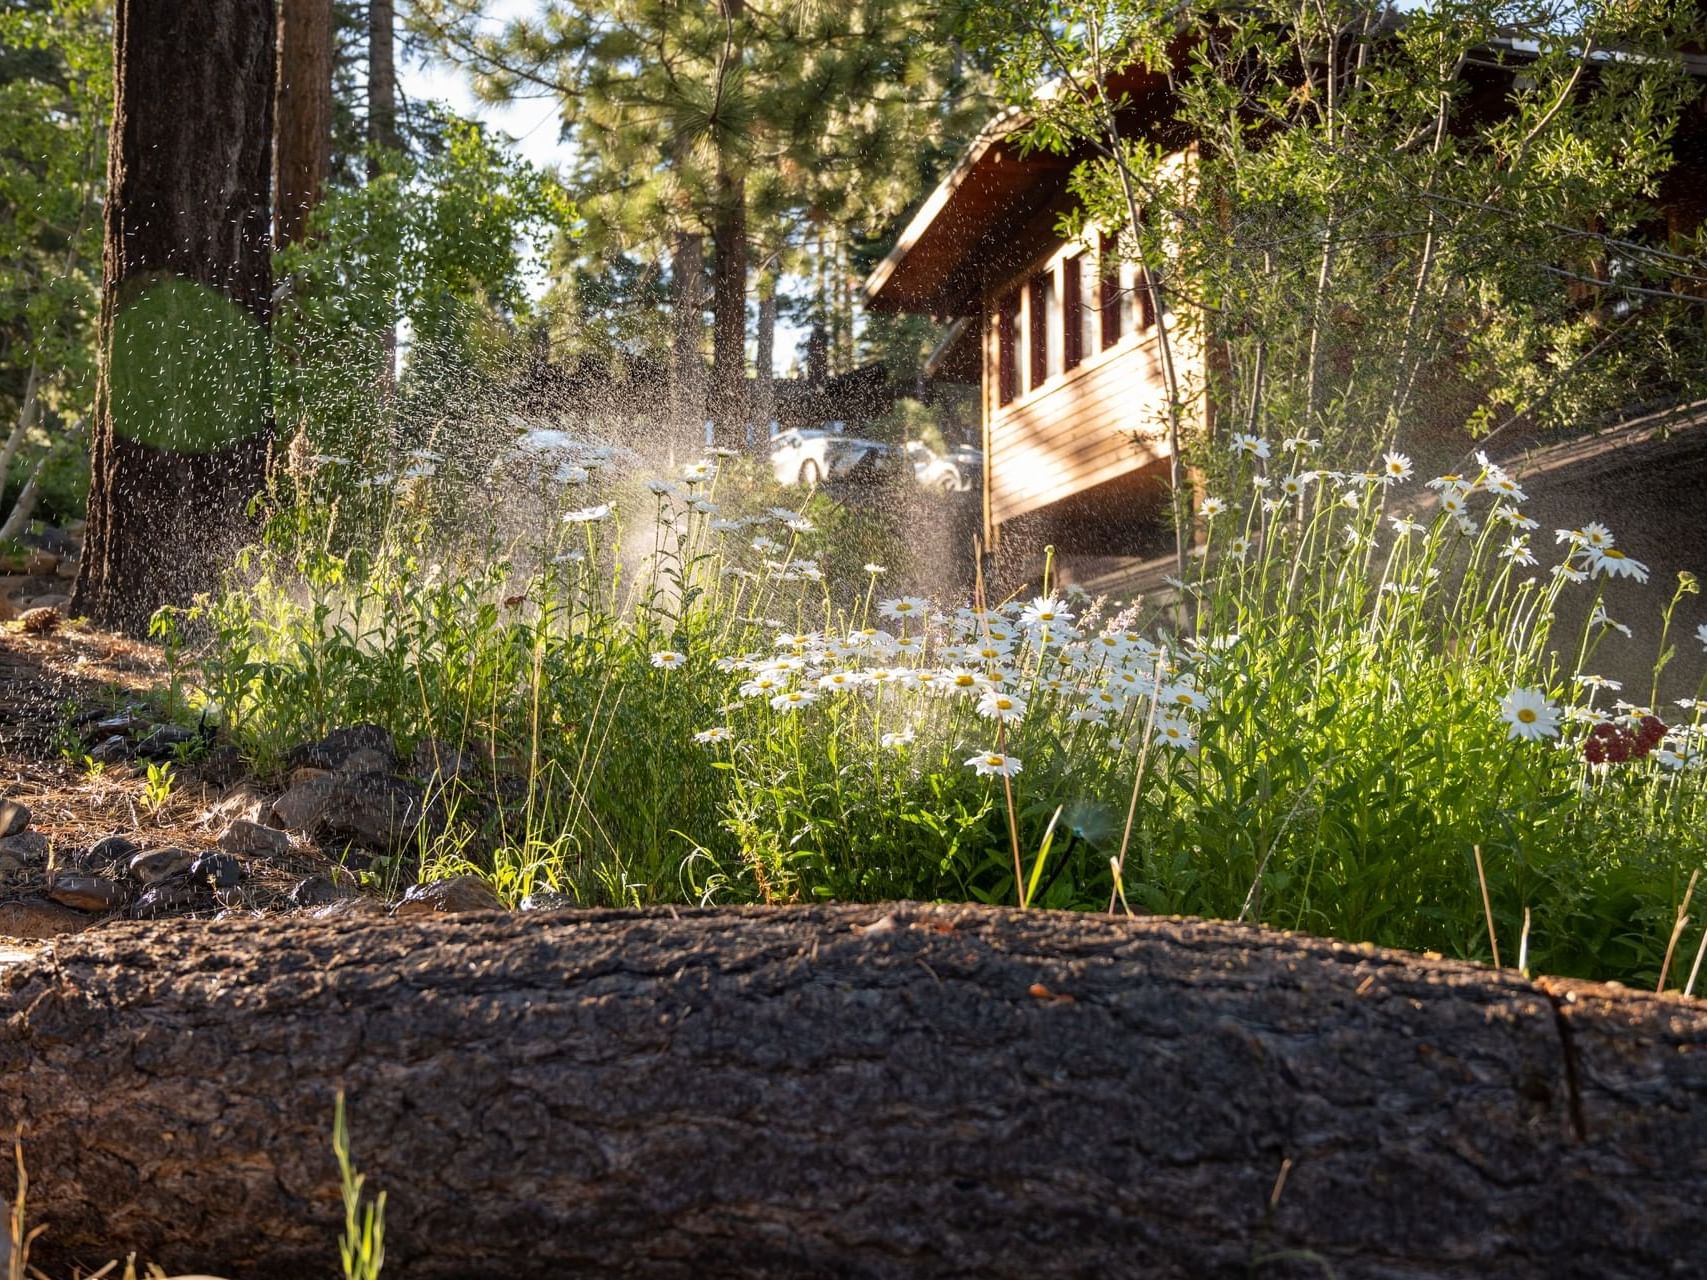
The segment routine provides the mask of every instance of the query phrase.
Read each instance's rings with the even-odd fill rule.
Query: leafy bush
[[[814,519],[834,509],[818,494],[803,513],[732,494],[739,465],[694,464],[672,482],[629,479],[616,453],[535,428],[453,509],[505,511],[472,543],[433,526],[430,475],[409,482],[372,546],[340,553],[314,474],[300,476],[228,593],[201,606],[215,641],[201,664],[208,695],[263,767],[294,742],[359,719],[462,746],[482,761],[479,779],[443,785],[459,821],[426,855],[431,870],[482,868],[511,897],[548,885],[588,901],[940,898],[1015,901],[1022,876],[1041,906],[1197,913],[1467,956],[1487,953],[1476,851],[1508,952],[1528,915],[1527,953],[1537,969],[1653,980],[1688,876],[1707,852],[1700,702],[1662,709],[1619,702],[1583,667],[1610,622],[1599,610],[1581,637],[1551,635],[1554,603],[1614,575],[1646,576],[1599,525],[1563,532],[1563,560],[1540,573],[1520,488],[1491,462],[1473,476],[1432,482],[1434,511],[1406,495],[1409,461],[1390,454],[1381,472],[1346,474],[1310,468],[1299,440],[1286,468],[1254,437],[1236,441],[1244,502],[1205,504],[1206,556],[1171,602],[1123,607],[1073,594],[947,610],[896,590],[893,565],[850,566]],[[1685,579],[1663,612],[1662,654],[1677,636],[1707,648],[1693,618],[1672,628],[1695,583]]]

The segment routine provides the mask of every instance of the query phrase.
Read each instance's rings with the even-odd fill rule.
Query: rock
[[[26,863],[22,858],[9,852],[0,851],[0,876],[9,876],[25,871]]]
[[[69,602],[69,595],[60,593],[50,593],[37,596],[26,602],[28,609],[43,609],[57,611],[62,610]]]
[[[246,819],[237,819],[229,824],[218,838],[219,848],[228,853],[259,857],[277,857],[288,853],[291,848],[290,837],[283,831]]]
[[[350,756],[359,751],[375,751],[385,760],[379,771],[388,771],[395,767],[397,756],[394,740],[387,730],[374,724],[360,724],[333,730],[316,743],[303,744],[287,752],[286,763],[290,767],[307,766],[330,770],[339,768]]]
[[[271,801],[267,795],[254,785],[246,783],[232,789],[209,810],[208,820],[228,823],[243,821],[253,824],[261,822],[264,813],[268,812]]]
[[[329,778],[333,776],[332,770],[303,766],[291,771],[290,780],[293,786],[316,779]]]
[[[114,863],[127,860],[139,851],[140,847],[137,843],[120,834],[112,834],[98,840],[89,850],[89,856],[94,861]]]
[[[389,771],[395,763],[394,758],[383,752],[372,748],[364,747],[351,752],[337,765],[337,772],[343,774],[384,773]]]
[[[24,831],[16,835],[0,839],[0,853],[16,858],[26,863],[46,862],[51,847],[48,838],[38,832]]]
[[[96,745],[88,754],[90,759],[97,763],[113,763],[125,760],[130,757],[130,745],[123,735],[112,735]]]
[[[331,775],[318,775],[295,783],[285,794],[274,801],[268,821],[272,826],[293,831],[313,831],[320,827],[324,813],[332,798],[336,785]]]
[[[7,837],[15,835],[27,827],[31,819],[31,810],[22,802],[10,799],[0,799],[0,837]]]
[[[130,913],[134,918],[145,919],[212,905],[205,887],[187,878],[178,878],[161,882],[146,889],[134,902]]]
[[[210,853],[199,856],[191,866],[189,872],[191,880],[205,883],[215,889],[231,888],[240,884],[244,877],[244,871],[240,862],[228,853]]]
[[[571,909],[577,905],[573,899],[566,895],[552,890],[544,890],[528,894],[520,902],[519,909],[524,912],[557,911]]]
[[[187,874],[199,856],[193,851],[173,847],[137,853],[129,859],[128,866],[129,874],[143,885],[155,885]]]
[[[329,903],[311,912],[314,919],[358,918],[363,917],[382,917],[386,914],[382,905],[369,898],[350,896]]]
[[[83,733],[86,740],[102,739],[114,735],[126,735],[148,728],[151,722],[142,716],[128,710],[119,714],[103,717],[93,721],[84,727]]]
[[[482,758],[474,752],[461,750],[435,738],[424,738],[418,742],[413,755],[413,763],[417,775],[425,779],[438,778],[442,780],[471,778],[479,775],[483,768]]]
[[[401,852],[415,844],[416,834],[427,814],[424,791],[418,785],[384,773],[365,773],[354,775],[339,775],[332,783],[331,793],[321,816],[321,826],[332,836],[353,840],[369,848],[387,852]]]
[[[229,787],[239,781],[246,773],[246,768],[240,752],[234,745],[227,743],[214,747],[200,763],[198,769],[204,779],[214,786]]]
[[[466,874],[446,879],[412,886],[391,913],[396,917],[405,918],[447,913],[503,909],[502,904],[486,880],[476,875]]]
[[[54,568],[55,575],[63,579],[75,579],[79,569],[79,559],[75,556],[60,556]]]
[[[145,737],[134,745],[133,754],[139,758],[158,761],[175,759],[178,755],[178,748],[196,739],[198,735],[194,730],[171,724],[158,724]]]
[[[53,574],[57,568],[59,557],[58,552],[44,548],[32,551],[28,556],[24,572],[34,575],[46,575]]]
[[[60,904],[87,912],[106,912],[116,908],[124,902],[123,890],[113,881],[103,876],[83,874],[59,875],[48,888],[48,896]]]
[[[65,934],[81,932],[95,924],[87,915],[39,897],[19,901],[0,903],[0,935],[20,938],[43,939]]]
[[[327,875],[315,874],[302,879],[291,889],[286,899],[295,907],[314,907],[337,901],[350,896],[349,891],[338,886]]]

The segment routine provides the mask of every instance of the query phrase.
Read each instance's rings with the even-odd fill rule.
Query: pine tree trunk
[[[217,567],[250,532],[243,507],[262,482],[270,433],[267,332],[271,291],[269,186],[275,49],[272,0],[118,0],[114,13],[115,99],[110,139],[99,343],[102,352],[93,435],[87,539],[71,607],[102,625],[138,631],[162,603],[181,602],[213,584]]]
[[[22,1123],[32,1211],[48,1227],[35,1261],[56,1276],[132,1249],[172,1270],[282,1280],[325,1274],[343,1218],[329,1140],[335,1092],[346,1091],[355,1164],[387,1195],[387,1273],[410,1277],[1064,1277],[1559,1280],[1695,1275],[1707,1220],[1707,1007],[1223,924],[904,904],[465,917],[435,922],[283,921],[117,926],[69,939],[0,977],[0,1128]]]
[[[776,280],[773,272],[766,271],[759,282],[759,303],[756,336],[756,374],[754,418],[761,441],[767,438],[776,416],[774,350],[777,315]]]
[[[276,208],[275,245],[281,248],[302,240],[311,211],[320,203],[329,172],[332,122],[333,26],[332,0],[281,0],[278,18],[274,191]]]
[[[676,232],[671,269],[672,334],[668,436],[672,465],[699,458],[704,453],[704,425],[707,410],[704,366],[702,355],[703,329],[703,236],[696,232]]]
[[[370,0],[368,11],[368,140],[371,148],[394,150],[400,147],[397,112],[395,54],[395,0]],[[387,397],[395,390],[397,371],[397,334],[395,326],[388,326],[380,333],[380,392]],[[379,176],[382,168],[377,154],[370,154],[367,169],[369,181]]]
[[[745,344],[748,253],[745,178],[724,172],[717,177],[718,194],[713,234],[713,348],[711,382],[711,404],[717,444],[726,448],[745,448],[748,417]]]

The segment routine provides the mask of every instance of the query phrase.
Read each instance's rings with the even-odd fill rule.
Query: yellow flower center
[[[1537,714],[1533,709],[1526,707],[1517,710],[1517,719],[1526,724],[1535,723],[1538,719]]]

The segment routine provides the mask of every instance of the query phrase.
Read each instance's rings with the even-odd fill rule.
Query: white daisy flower
[[[880,742],[881,747],[885,749],[899,749],[913,744],[916,739],[916,731],[910,727],[902,730],[886,732],[881,735]]]
[[[817,694],[811,690],[795,689],[785,691],[771,698],[769,704],[776,711],[787,713],[807,707],[817,701]]]
[[[1296,434],[1283,441],[1281,445],[1282,451],[1290,453],[1296,452],[1315,451],[1321,447],[1321,440],[1300,434]]]
[[[1696,630],[1696,637],[1702,645],[1704,650],[1707,650],[1707,622],[1698,626]]]
[[[984,693],[977,704],[976,709],[980,715],[1005,723],[1016,723],[1022,719],[1025,713],[1027,704],[1023,698],[991,689]]]
[[[1206,497],[1199,507],[1199,516],[1212,520],[1217,516],[1224,513],[1227,505],[1221,499],[1214,497]]]
[[[965,760],[966,766],[975,769],[979,776],[989,776],[998,775],[1009,778],[1022,770],[1022,764],[1018,757],[993,751],[986,751]]]
[[[1529,538],[1519,535],[1510,538],[1500,552],[1500,556],[1510,560],[1516,565],[1528,567],[1539,563],[1530,549]]]
[[[1559,735],[1559,709],[1539,690],[1515,688],[1499,704],[1499,715],[1509,725],[1509,738],[1531,741]]]
[[[1309,484],[1314,478],[1314,472],[1306,471],[1301,473],[1292,474],[1282,478],[1280,482],[1281,492],[1288,497],[1301,498],[1305,493]]]
[[[878,612],[881,617],[898,620],[902,620],[923,615],[928,611],[929,602],[919,597],[904,596],[878,602]]]
[[[1072,622],[1073,615],[1065,610],[1064,606],[1060,600],[1051,596],[1038,596],[1023,608],[1020,618],[1022,625],[1031,626]],[[996,629],[992,629],[993,636]]]
[[[654,668],[666,670],[673,670],[684,664],[687,656],[674,650],[663,650],[655,652],[650,655],[650,663]]]
[[[1412,458],[1402,453],[1390,451],[1384,454],[1381,475],[1382,482],[1389,484],[1399,483],[1409,479],[1413,473]]]
[[[596,523],[608,519],[611,514],[611,508],[609,504],[598,505],[567,512],[562,518],[565,523]]]
[[[1209,708],[1209,701],[1204,695],[1187,683],[1181,682],[1164,687],[1158,695],[1159,705],[1201,711]]]
[[[1070,712],[1068,718],[1070,722],[1079,723],[1099,724],[1104,722],[1105,716],[1104,709],[1094,706],[1080,706]]]
[[[874,562],[864,564],[863,570],[867,575],[878,576],[887,572],[886,566]]]
[[[1170,716],[1157,719],[1155,727],[1155,737],[1158,742],[1183,750],[1192,750],[1197,744],[1196,737],[1190,725],[1181,718]]]
[[[1620,632],[1627,638],[1633,638],[1633,632],[1629,626],[1616,621],[1610,618],[1603,604],[1597,602],[1589,621],[1590,626],[1603,626]]]
[[[1649,569],[1645,564],[1631,557],[1621,550],[1611,546],[1597,547],[1590,543],[1593,556],[1591,563],[1592,572],[1610,577],[1629,577],[1644,585],[1648,581]]]
[[[715,726],[711,728],[694,734],[693,741],[701,745],[707,745],[729,740],[732,736],[732,731],[726,726]]]
[[[1270,457],[1270,447],[1266,441],[1255,435],[1244,433],[1235,433],[1230,440],[1231,451],[1258,459],[1266,459]]]

